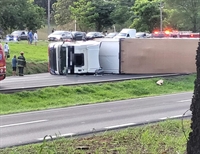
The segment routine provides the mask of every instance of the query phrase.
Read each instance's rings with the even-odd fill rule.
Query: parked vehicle
[[[115,37],[118,33],[119,32],[113,32],[109,33],[109,34],[104,37],[106,38],[111,38]]]
[[[68,31],[55,31],[48,36],[48,41],[62,41],[71,40],[73,37],[72,33]]]
[[[5,79],[6,77],[6,64],[5,55],[3,49],[3,47],[0,43],[0,81]]]
[[[98,32],[90,32],[86,34],[86,39],[88,40],[92,40],[96,38],[104,38],[105,37],[102,33]]]
[[[152,37],[155,38],[163,38],[169,36],[167,35],[163,32],[157,31],[156,31],[152,33]]]
[[[28,34],[28,32],[24,30],[18,30],[16,31],[15,31],[10,34],[6,35],[6,40],[9,41],[14,41],[27,40]]]
[[[119,34],[118,34],[113,38],[135,38],[136,36],[136,29],[122,29]]]
[[[136,38],[151,38],[151,34],[144,32],[137,32],[136,34]]]
[[[72,33],[73,39],[73,40],[80,41],[85,39],[86,37],[86,33],[85,32],[75,31],[70,32]]]

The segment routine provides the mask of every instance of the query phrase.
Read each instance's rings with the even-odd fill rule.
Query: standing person
[[[52,31],[52,33],[56,30],[53,28]]]
[[[24,56],[24,52],[20,52],[20,55],[17,60],[19,73],[19,76],[24,76],[24,67],[26,67],[26,61]]]
[[[37,31],[35,31],[34,36],[34,41],[35,45],[37,45],[38,37]]]
[[[30,32],[28,34],[30,44],[32,44],[33,38],[33,34],[31,29]]]
[[[106,30],[105,32],[105,36],[109,35],[108,34]]]
[[[29,32],[28,30],[27,37],[28,44],[30,44],[29,37]]]
[[[17,61],[16,55],[15,54],[12,60],[12,64],[13,76],[16,76],[16,73]]]
[[[6,59],[9,58],[9,46],[7,42],[6,43],[4,46],[5,57]]]

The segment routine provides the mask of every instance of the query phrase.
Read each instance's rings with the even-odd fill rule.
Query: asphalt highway
[[[191,91],[186,93],[182,93],[176,94],[142,98],[121,101],[117,101],[106,103],[71,107],[31,112],[7,115],[0,116],[0,148],[32,143],[39,142],[43,140],[44,136],[51,135],[53,139],[60,136],[67,137],[81,135],[103,131],[127,127],[136,126],[148,122],[164,120],[168,118],[181,118],[184,112],[189,109],[191,102],[192,95]],[[184,116],[190,116],[192,112],[188,111]],[[47,139],[51,139],[48,136]]]
[[[0,93],[9,93],[26,90],[34,90],[38,88],[51,87],[53,87],[61,85],[74,85],[83,84],[94,83],[107,82],[118,81],[134,79],[150,78],[154,77],[171,76],[178,75],[176,74],[172,74],[152,75],[123,75],[109,74],[101,76],[87,75],[83,75],[79,76],[75,75],[62,76],[58,75],[51,75],[48,73],[41,73],[43,74],[26,75],[22,77],[17,76],[15,77],[8,77],[4,80],[0,82]]]

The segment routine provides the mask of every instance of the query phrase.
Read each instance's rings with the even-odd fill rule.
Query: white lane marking
[[[183,117],[183,115],[178,115],[174,116],[169,117],[171,118],[174,118]]]
[[[67,137],[75,135],[75,133],[70,133],[66,134],[63,134],[51,136],[47,136],[45,139],[46,140],[55,139],[56,138],[63,137]],[[39,138],[36,140],[43,141],[44,139],[44,137],[43,138]]]
[[[99,103],[94,104],[90,104],[82,106],[83,105],[78,106],[74,106],[63,108],[48,109],[46,110],[36,111],[21,113],[14,114],[4,115],[0,115],[0,119],[2,117],[10,117],[15,116],[26,115],[30,114],[45,113],[57,111],[60,111],[68,109],[73,109],[92,106],[98,106],[106,104],[104,103],[114,104],[119,102],[120,101],[126,102],[133,101],[141,100],[152,99],[157,98],[168,97],[175,96],[179,95],[192,94],[192,92],[184,92],[182,93],[168,94],[164,95],[154,96],[149,97],[137,98],[125,100],[121,100],[109,102]]]
[[[39,120],[37,121],[32,121],[20,123],[11,124],[7,125],[4,125],[0,126],[0,128],[10,127],[24,125],[31,124],[45,122],[49,120]]]
[[[178,118],[188,116],[192,116],[190,115],[184,115],[186,116],[180,115],[177,115],[168,117],[159,118],[159,120],[171,119],[174,118]]]
[[[178,102],[188,102],[192,100],[190,99],[186,100],[176,101]]]
[[[168,118],[169,117],[162,117],[164,118],[159,118],[159,120],[164,120]]]
[[[120,127],[124,127],[134,125],[137,123],[126,123],[128,124],[124,124],[112,126],[105,127],[105,129],[111,129]]]

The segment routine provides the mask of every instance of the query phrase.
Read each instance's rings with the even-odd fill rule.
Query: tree
[[[117,26],[118,30],[123,28],[125,27],[129,27],[131,23],[132,23],[134,18],[133,19],[132,13],[133,15],[131,8],[132,7],[133,7],[135,0],[113,0],[114,6],[115,4],[115,8],[114,11],[110,14],[111,18],[116,26]]]
[[[44,8],[45,10],[46,15],[48,15],[48,0],[31,0],[35,2],[33,3],[37,5],[40,7]],[[52,5],[58,0],[50,0],[50,12],[54,11],[53,10]]]
[[[160,4],[158,0],[136,0],[134,6],[133,5],[132,9],[134,13],[134,18],[135,18],[131,26],[129,26],[138,30],[136,31],[147,31],[152,32],[154,29],[159,27],[160,23]]]
[[[121,6],[125,6],[130,7],[134,5],[135,1],[136,0],[106,0],[104,1],[114,2],[115,4],[119,4]]]
[[[75,15],[76,17],[76,21],[80,22],[79,23],[78,22],[79,27],[85,29],[82,27],[88,26],[88,22],[90,23],[88,28],[92,27],[97,31],[101,31],[105,29],[112,27],[114,23],[115,24],[122,25],[122,27],[126,26],[128,27],[131,23],[131,6],[133,6],[135,0],[85,0],[85,2],[89,2],[92,4],[87,7],[87,8],[83,5],[81,5],[82,1],[80,0],[57,0],[57,1],[53,6],[54,13],[55,13],[54,17],[57,25],[64,25],[70,23],[75,20]],[[93,20],[89,19],[89,17],[94,17],[94,16],[97,17]],[[80,3],[78,8],[76,2]],[[86,10],[85,14],[82,10]],[[86,22],[81,22],[82,21],[88,21]],[[88,12],[89,9],[91,12]],[[81,17],[81,21],[80,20]]]
[[[96,31],[101,31],[105,28],[108,28],[112,26],[114,22],[111,17],[110,15],[114,10],[115,8],[113,3],[108,1],[100,0],[93,0],[92,4],[94,4],[92,5],[96,8],[95,11],[97,14],[98,12],[98,16],[95,20],[95,23],[94,21]]]
[[[166,4],[166,7],[167,5],[168,9],[172,9],[177,10],[173,12],[175,13],[174,17],[177,16],[179,17],[175,20],[173,20],[173,23],[176,23],[181,29],[188,30],[192,30],[193,32],[197,32],[199,30],[200,26],[200,16],[199,12],[200,8],[200,0],[165,0]]]
[[[23,14],[23,18],[24,26],[21,28],[25,29],[23,28],[28,28],[30,30],[35,30],[39,29],[43,26],[45,25],[45,16],[44,18],[45,14],[44,9],[33,4],[31,4],[25,14]]]
[[[79,1],[77,0],[57,0],[57,2],[53,4],[54,16],[55,21],[57,25],[64,25],[71,22],[72,20],[71,15],[72,17],[72,15],[69,8],[71,5],[73,8],[73,3]]]
[[[71,8],[71,14],[73,14],[73,20],[76,15],[77,18],[78,16],[77,21],[78,19],[82,26],[84,25],[89,28],[93,27],[96,31],[101,31],[105,28],[111,27],[113,25],[113,21],[110,15],[113,11],[114,10],[114,6],[112,2],[101,0],[79,0],[76,4],[76,1]],[[85,22],[80,22],[80,21],[84,21]]]
[[[77,22],[79,26],[80,30],[85,31],[87,31],[88,28],[93,28],[94,26],[94,22],[97,17],[98,17],[98,13],[95,12],[95,8],[90,1],[84,0],[79,0],[78,2],[74,2],[72,7],[71,5],[70,7],[70,11],[72,15],[72,18],[77,21]]]
[[[195,81],[194,94],[192,99],[192,103],[190,109],[192,112],[192,120],[191,127],[192,131],[189,135],[189,140],[187,144],[187,154],[200,154],[200,43],[199,41],[198,46],[196,58],[196,60],[197,76]]]
[[[15,29],[26,29],[24,28],[33,29],[39,29],[44,23],[44,10],[41,8],[37,6],[36,6],[29,1],[25,0],[1,0],[0,3],[0,26],[2,29],[7,30],[10,32]]]

